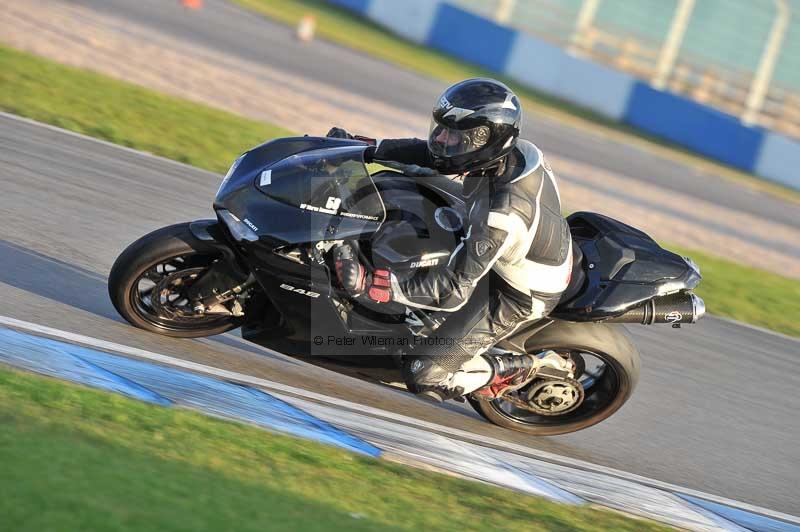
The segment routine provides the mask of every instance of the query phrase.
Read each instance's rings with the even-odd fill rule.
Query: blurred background
[[[453,3],[505,25],[513,26],[581,56],[632,74],[653,84],[742,118],[745,122],[770,128],[800,138],[800,41],[800,2],[796,0],[608,0],[454,0]]]

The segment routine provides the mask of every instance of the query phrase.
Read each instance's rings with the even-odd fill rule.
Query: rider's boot
[[[510,379],[515,379],[529,375],[536,366],[537,357],[529,354],[504,354],[500,355],[485,355],[494,369],[494,380],[501,379],[505,380]]]
[[[475,390],[479,396],[489,395],[493,398],[502,395],[501,391],[524,385],[535,372],[539,364],[535,356],[526,354],[518,355],[482,355],[476,356],[464,363],[454,372],[450,372],[445,368],[448,364],[440,358],[427,356],[407,357],[404,367],[405,377],[411,391],[420,397],[435,402],[458,398]]]
[[[465,393],[464,388],[453,381],[453,373],[444,368],[439,359],[429,356],[414,356],[405,358],[403,365],[404,378],[410,391],[423,399],[439,403],[443,401],[460,397]]]
[[[500,355],[482,355],[492,367],[492,377],[486,385],[475,392],[474,395],[481,399],[493,399],[501,396],[506,392],[527,383],[535,373],[539,365],[539,358],[529,354],[504,354]]]

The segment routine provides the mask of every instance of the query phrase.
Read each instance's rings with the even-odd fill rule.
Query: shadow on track
[[[103,275],[4,240],[0,240],[0,282],[31,293],[90,313],[123,324],[127,324],[115,310],[109,298],[107,288],[107,278]],[[210,343],[217,343],[261,356],[278,359],[285,363],[296,365],[297,361],[276,355],[263,348],[237,338],[220,335],[203,340]]]
[[[32,293],[42,297],[66,304],[117,322],[123,323],[122,319],[117,313],[109,300],[105,277],[97,273],[0,239],[0,262],[3,266],[0,270],[0,282]]]

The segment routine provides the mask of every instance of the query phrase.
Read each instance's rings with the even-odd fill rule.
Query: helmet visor
[[[483,147],[488,143],[490,135],[490,129],[486,126],[479,126],[475,128],[464,130],[451,129],[438,123],[436,120],[432,120],[429,132],[428,141],[428,145],[429,149],[433,154],[444,157],[452,157],[461,155],[476,151]]]

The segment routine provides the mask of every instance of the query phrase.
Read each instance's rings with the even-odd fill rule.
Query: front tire
[[[515,407],[508,401],[502,399],[490,401],[480,400],[470,397],[469,401],[478,413],[496,425],[537,436],[550,436],[573,432],[587,428],[603,421],[619,410],[632,394],[638,381],[640,366],[640,356],[628,333],[621,326],[598,323],[580,323],[557,321],[529,338],[525,345],[527,353],[535,353],[550,349],[558,352],[582,353],[582,357],[597,359],[604,364],[603,370],[586,391],[585,399],[575,410],[562,415],[544,416],[534,414]]]
[[[219,248],[194,236],[189,227],[190,223],[182,223],[159,229],[142,237],[127,247],[116,260],[109,274],[108,287],[109,295],[114,306],[123,318],[136,327],[167,336],[186,338],[201,337],[224,333],[241,325],[241,320],[233,316],[222,315],[187,317],[166,316],[157,311],[164,305],[153,304],[152,295],[148,295],[141,285],[149,278],[180,272],[182,268],[199,272],[208,267],[222,256]]]

